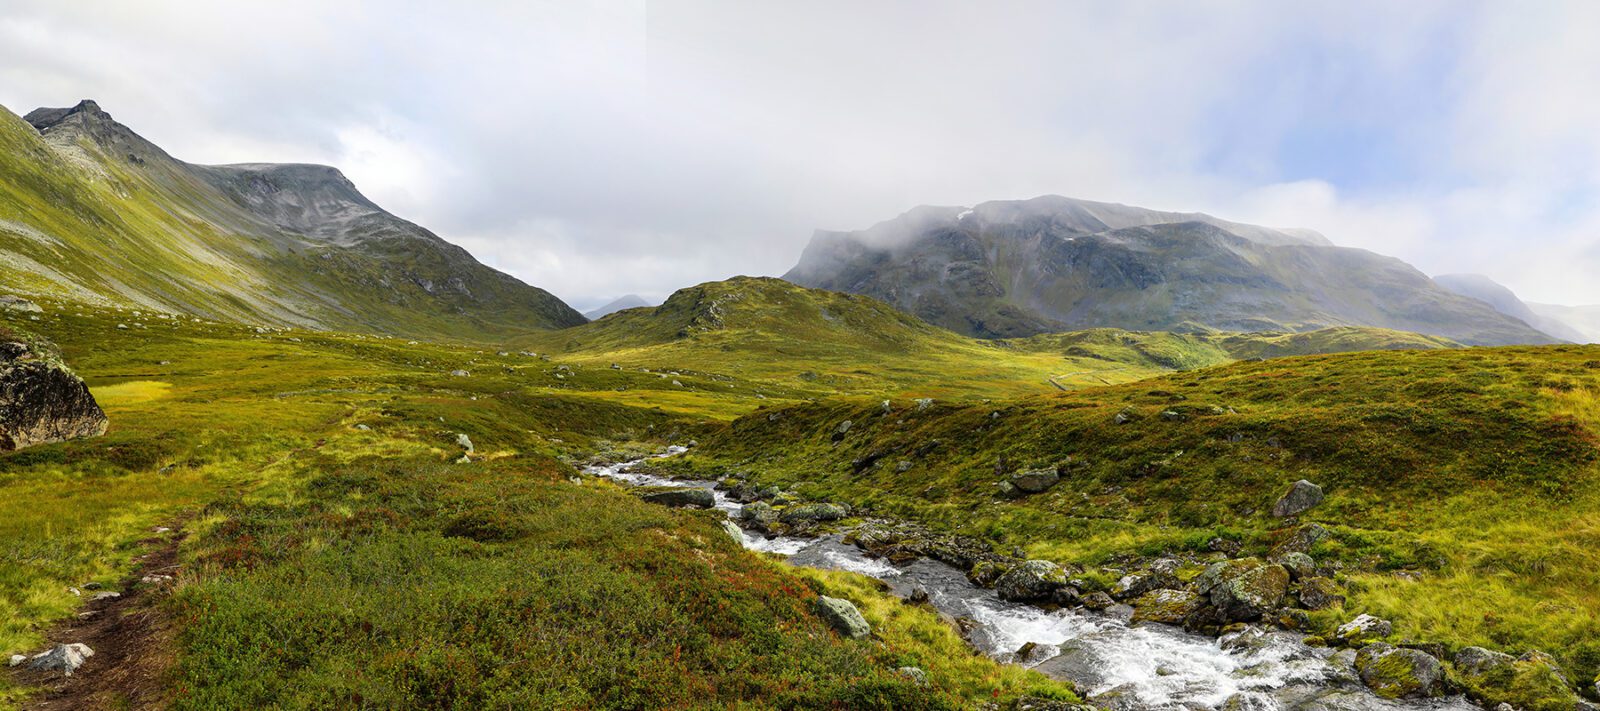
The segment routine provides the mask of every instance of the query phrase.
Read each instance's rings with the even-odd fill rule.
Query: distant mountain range
[[[1450,274],[1434,276],[1435,282],[1456,293],[1485,302],[1500,312],[1529,324],[1543,332],[1562,340],[1578,343],[1585,343],[1597,340],[1595,335],[1585,333],[1558,316],[1540,313],[1517,297],[1513,291],[1484,275],[1476,274]],[[1571,307],[1552,307],[1558,309]]]
[[[641,297],[634,294],[630,294],[618,298],[604,305],[583,313],[590,320],[596,320],[615,312],[631,308],[648,307],[652,305]]]
[[[1196,213],[1175,213],[1047,195],[1032,200],[987,202],[973,207],[920,207],[861,232],[817,232],[796,267],[783,278],[802,285],[874,296],[936,324],[969,335],[993,338],[1102,327],[1142,330],[1305,331],[1334,326],[1368,326],[1440,336],[1469,344],[1551,343],[1560,340],[1477,299],[1456,294],[1400,260],[1357,249],[1337,247],[1315,232],[1243,225]]]
[[[390,214],[363,196],[340,171],[326,166],[258,164],[206,166],[183,163],[119,123],[90,100],[72,107],[37,109],[22,119],[0,107],[0,280],[0,291],[261,324],[378,332],[416,336],[480,338],[585,323],[583,316],[549,293],[479,263],[470,254],[417,225]]]
[[[1525,304],[1537,314],[1543,317],[1558,320],[1583,337],[1577,342],[1592,343],[1600,343],[1600,305],[1569,306],[1534,303]]]

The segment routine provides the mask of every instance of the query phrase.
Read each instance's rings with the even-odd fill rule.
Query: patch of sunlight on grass
[[[168,382],[140,380],[91,388],[91,393],[103,407],[116,407],[148,402],[165,398],[171,393],[172,385]]]

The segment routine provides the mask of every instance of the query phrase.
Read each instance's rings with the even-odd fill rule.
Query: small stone
[[[1010,478],[1010,482],[1021,492],[1032,494],[1041,493],[1051,488],[1059,482],[1060,477],[1055,469],[1038,469],[1013,474]]]
[[[1337,628],[1334,635],[1335,638],[1349,645],[1356,645],[1370,640],[1381,639],[1389,636],[1393,631],[1392,622],[1367,614],[1362,614]]]
[[[34,656],[28,665],[34,670],[51,672],[58,671],[69,677],[82,666],[89,657],[93,656],[94,651],[86,645],[79,643],[72,644],[59,644],[47,651]]]
[[[1275,503],[1271,514],[1277,518],[1284,518],[1297,515],[1310,509],[1323,501],[1324,495],[1321,487],[1306,480],[1300,480],[1291,485],[1290,489]]]
[[[20,665],[28,659],[25,655],[15,654],[10,657],[8,666],[15,667]]]
[[[927,673],[920,668],[908,666],[897,668],[896,673],[912,682],[916,685],[921,687],[925,687],[929,685],[929,681]]]
[[[354,428],[359,431],[370,431],[371,427],[365,424],[359,424]]]
[[[91,598],[92,601],[97,602],[119,599],[122,595],[118,592],[105,591],[96,593]]]

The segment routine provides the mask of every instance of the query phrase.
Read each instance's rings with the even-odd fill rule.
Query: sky
[[[537,1],[445,3],[306,0],[242,3],[207,0],[5,0],[0,5],[0,103],[16,113],[93,98],[117,119],[182,159],[197,163],[314,162],[338,166],[377,203],[471,250],[481,260],[587,309],[629,292],[657,301],[679,287],[740,274],[780,275],[795,263],[814,229],[862,229],[920,204],[955,205],[1056,194],[1169,210],[1202,211],[1240,222],[1316,229],[1337,243],[1400,257],[1428,273],[1483,272],[1532,302],[1600,304],[1600,3],[1587,0],[1510,2],[1050,1]]]

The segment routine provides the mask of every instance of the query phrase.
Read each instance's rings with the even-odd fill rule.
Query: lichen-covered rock
[[[1367,614],[1362,614],[1354,619],[1338,627],[1333,636],[1336,640],[1350,646],[1356,646],[1363,645],[1370,641],[1382,639],[1393,633],[1393,624],[1386,620]]]
[[[1030,560],[1012,567],[999,577],[995,584],[996,591],[1001,599],[1016,601],[1035,601],[1049,599],[1057,588],[1067,585],[1067,576],[1064,570],[1053,562],[1041,560]]]
[[[1079,601],[1085,608],[1096,611],[1102,611],[1107,609],[1116,604],[1113,598],[1103,591],[1097,591],[1080,596]]]
[[[35,445],[104,434],[108,425],[107,418],[82,380],[68,369],[52,344],[42,338],[15,334],[0,327],[0,451],[12,451]]]
[[[1183,625],[1186,619],[1197,611],[1201,603],[1200,596],[1192,591],[1171,589],[1158,589],[1145,594],[1133,602],[1134,609],[1133,622],[1147,621],[1173,625]]]
[[[764,500],[742,506],[739,513],[740,520],[746,524],[766,532],[777,519],[777,512],[769,505]]]
[[[1454,679],[1467,691],[1468,695],[1486,705],[1505,704],[1527,711],[1566,711],[1579,708],[1580,698],[1572,691],[1564,674],[1550,657],[1541,653],[1529,653],[1518,659],[1502,653],[1477,647],[1466,647],[1453,657]]]
[[[974,563],[968,573],[968,579],[976,585],[983,587],[994,587],[1000,578],[1006,573],[1010,566],[1001,562],[984,560]]]
[[[1111,591],[1112,597],[1118,600],[1137,598],[1155,590],[1164,589],[1174,589],[1182,587],[1182,583],[1175,574],[1178,566],[1177,560],[1163,559],[1155,562],[1149,568],[1123,576],[1113,587]]]
[[[715,502],[714,496],[711,491],[696,487],[661,487],[657,488],[640,488],[640,498],[644,501],[661,505],[673,507],[690,507],[711,508]]]
[[[1290,572],[1292,579],[1298,580],[1315,575],[1316,569],[1315,560],[1307,554],[1299,552],[1290,552],[1278,558],[1276,562],[1282,565]]]
[[[1296,594],[1301,606],[1309,610],[1321,610],[1344,605],[1345,599],[1337,583],[1330,578],[1322,577],[1307,577],[1299,581]]]
[[[1039,469],[1020,472],[1011,476],[1010,481],[1019,492],[1030,494],[1041,493],[1056,485],[1061,478],[1055,469]]]
[[[1292,553],[1309,553],[1315,545],[1328,538],[1332,534],[1324,527],[1315,523],[1307,523],[1298,527],[1288,534],[1273,550],[1273,555],[1279,557]]]
[[[1301,480],[1294,483],[1290,488],[1275,504],[1272,511],[1272,515],[1277,518],[1284,518],[1297,515],[1306,511],[1322,502],[1324,494],[1320,487],[1306,480]]]
[[[805,522],[828,522],[835,521],[845,518],[849,513],[849,509],[843,505],[828,503],[814,503],[793,505],[783,509],[779,516],[780,521],[790,524]]]
[[[866,638],[871,632],[871,628],[855,605],[847,600],[825,596],[819,596],[816,606],[817,612],[829,625],[843,636],[854,639]]]
[[[1380,697],[1389,699],[1434,697],[1442,694],[1444,679],[1443,665],[1435,658],[1419,650],[1400,648],[1381,642],[1363,647],[1357,654],[1356,667],[1363,683]]]
[[[1206,596],[1223,621],[1250,621],[1258,619],[1281,606],[1288,591],[1291,576],[1283,566],[1250,558],[1215,563],[1206,569],[1195,581],[1196,591]]]

